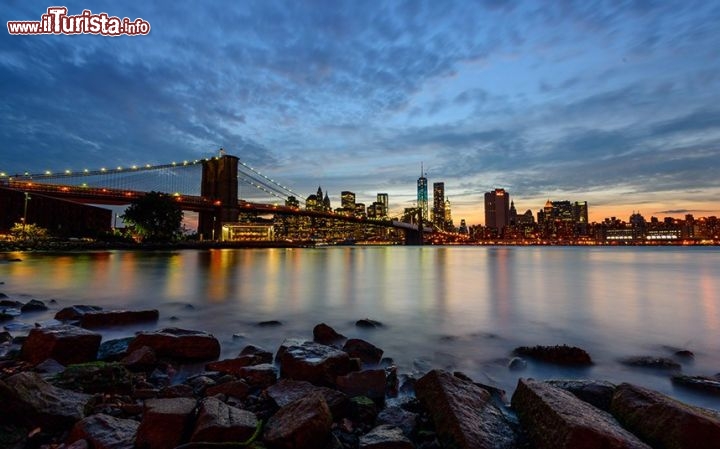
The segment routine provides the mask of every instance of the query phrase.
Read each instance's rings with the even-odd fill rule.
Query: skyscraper
[[[443,230],[445,226],[445,203],[444,186],[444,182],[435,182],[433,185],[433,207],[432,222],[438,229]]]
[[[378,193],[377,196],[377,203],[380,203],[382,206],[382,210],[378,213],[380,213],[379,217],[387,217],[389,208],[389,197],[387,193]]]
[[[494,191],[486,192],[484,197],[485,199],[485,226],[501,232],[505,226],[509,225],[509,194],[503,189],[495,189]]]
[[[421,175],[417,181],[417,206],[422,212],[422,217],[424,221],[428,220],[428,201],[427,178],[423,172],[423,168],[421,164]]]
[[[348,191],[341,191],[341,206],[343,209],[352,210],[354,211],[355,207],[355,193]]]

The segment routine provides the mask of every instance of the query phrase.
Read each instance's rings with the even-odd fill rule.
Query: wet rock
[[[253,345],[247,345],[240,351],[239,357],[246,356],[255,356],[258,363],[273,363],[273,354],[269,351],[257,346]]]
[[[303,397],[306,397],[316,393],[321,395],[324,399],[334,417],[342,416],[347,412],[348,400],[346,395],[336,390],[329,388],[316,386],[306,381],[300,381],[288,379],[282,379],[275,384],[267,388],[266,393],[275,403],[279,407],[283,407]]]
[[[618,386],[612,400],[611,409],[614,416],[625,427],[654,447],[678,449],[706,449],[717,448],[720,441],[720,418],[719,413],[688,405],[673,399],[658,392],[634,385],[624,383]]]
[[[21,307],[21,313],[33,312],[44,311],[48,310],[48,308],[41,300],[32,299]]]
[[[156,322],[159,318],[159,311],[151,308],[146,310],[123,310],[101,311],[92,311],[82,314],[79,319],[81,328],[94,328],[120,326],[124,326],[152,322]]]
[[[98,350],[97,359],[103,361],[118,361],[127,355],[127,350],[130,343],[135,337],[125,337],[127,338],[114,339],[102,342]]]
[[[52,359],[47,359],[40,363],[33,368],[33,371],[40,374],[47,375],[43,377],[53,376],[62,373],[66,368],[65,366]]]
[[[0,422],[14,422],[30,426],[40,426],[52,429],[63,429],[73,424],[83,418],[85,406],[90,399],[89,395],[59,388],[54,386],[43,380],[39,374],[31,372],[22,372],[0,380]]]
[[[674,352],[674,356],[683,359],[693,359],[695,355],[692,351],[688,350],[679,350]]]
[[[95,312],[100,311],[103,309],[100,307],[88,305],[75,305],[68,307],[62,309],[55,314],[55,319],[62,321],[79,321],[82,315],[89,312]]]
[[[357,396],[350,398],[349,415],[353,420],[363,424],[372,425],[375,421],[378,415],[379,411],[377,404],[371,399],[365,396]]]
[[[592,365],[592,361],[590,355],[584,350],[580,348],[565,345],[549,346],[543,346],[540,345],[532,347],[519,347],[514,349],[513,354],[517,356],[522,356],[532,358],[547,363],[575,366],[585,366]]]
[[[53,383],[60,387],[88,393],[130,394],[132,388],[132,378],[130,373],[122,364],[115,362],[108,363],[104,362],[89,362],[89,363],[70,365],[64,371],[54,378]]]
[[[385,397],[386,385],[387,387],[385,371],[382,369],[376,369],[374,370],[368,370],[351,372],[343,376],[338,376],[336,379],[337,388],[342,392],[350,396],[366,396],[372,399],[383,401]]]
[[[0,313],[0,322],[9,321],[14,319],[14,316],[11,314],[7,313],[3,310],[1,310]]]
[[[378,365],[381,359],[384,351],[368,342],[361,339],[348,339],[342,349],[346,352],[353,358],[359,358],[364,364],[371,365]]]
[[[443,446],[467,449],[512,448],[516,447],[516,437],[501,410],[493,404],[490,393],[471,382],[459,378],[446,371],[432,370],[416,382],[415,389],[418,398],[429,412],[438,432],[438,436]]]
[[[237,380],[214,385],[206,388],[205,393],[208,396],[214,396],[220,394],[240,399],[246,398],[250,392],[250,386],[244,380]]]
[[[220,353],[220,345],[218,340],[213,336],[205,332],[175,328],[168,328],[153,332],[144,332],[137,335],[129,345],[128,351],[131,352],[143,346],[148,346],[153,349],[159,358],[167,358],[185,361],[204,361],[217,359]]]
[[[135,445],[136,449],[172,449],[188,439],[187,430],[192,425],[196,403],[195,399],[183,398],[175,398],[173,399],[152,399],[145,401],[145,405],[142,420],[137,430]]]
[[[681,365],[672,359],[662,357],[646,356],[635,356],[621,359],[621,363],[627,366],[643,368],[648,368],[662,370],[668,370],[672,371],[681,369]]]
[[[572,449],[580,447],[614,449],[651,449],[647,445],[622,427],[608,414],[582,401],[570,393],[546,383],[528,379],[520,379],[512,399],[512,405],[519,417],[521,423],[527,431],[531,440],[537,449]]]
[[[36,364],[46,359],[51,358],[64,365],[76,364],[95,360],[101,340],[101,335],[75,326],[67,325],[62,325],[53,327],[32,329],[22,347],[21,352],[21,359],[33,364]]]
[[[523,359],[519,357],[514,357],[509,361],[508,365],[508,369],[512,371],[521,371],[527,368],[527,362]]]
[[[80,421],[74,425],[67,439],[69,443],[75,442],[82,439],[86,440],[93,449],[133,449],[139,423],[136,420],[116,418],[112,416],[104,414],[95,414]]]
[[[347,353],[336,348],[308,341],[293,339],[286,339],[279,348],[275,359],[279,363],[281,377],[296,380],[304,380],[320,386],[333,386],[337,377],[344,375],[356,369],[356,365],[351,360]]]
[[[264,433],[264,441],[273,448],[286,449],[323,447],[329,437],[332,423],[331,413],[324,399],[318,394],[312,394],[295,401],[283,407],[268,420]]]
[[[359,449],[413,449],[415,448],[411,441],[404,435],[401,429],[390,425],[381,425],[371,430],[370,432],[360,437],[359,444]]]
[[[0,301],[0,309],[10,308],[13,309],[17,309],[19,310],[23,305],[23,303],[19,301],[4,299],[3,299],[1,300]],[[7,298],[7,296],[4,296],[4,298]]]
[[[261,321],[256,324],[260,327],[272,327],[281,326],[282,322],[278,320],[269,320],[265,321]]]
[[[320,323],[313,328],[313,341],[324,345],[333,346],[338,346],[343,344],[347,339],[344,335],[337,333],[333,328],[328,325],[324,323]]]
[[[238,372],[238,376],[245,380],[251,387],[257,387],[263,389],[273,385],[277,380],[277,371],[274,365],[270,364],[262,364],[258,365],[254,365],[241,368]]]
[[[191,398],[194,396],[194,392],[192,388],[188,385],[182,384],[178,384],[164,387],[158,392],[157,397],[160,398]]]
[[[547,383],[558,388],[562,389],[571,393],[580,399],[602,410],[609,412],[612,398],[615,391],[616,385],[606,381],[594,380],[549,380]]]
[[[2,331],[1,333],[0,331],[0,344],[3,344],[12,342],[13,338],[11,334],[10,333],[6,331]],[[0,321],[2,321],[2,318],[0,318]]]
[[[720,377],[696,376],[676,375],[671,378],[674,385],[676,385],[691,389],[696,390],[715,395],[720,395]]]
[[[216,361],[206,364],[206,369],[210,371],[215,371],[228,374],[239,375],[242,369],[249,366],[265,363],[261,358],[254,355],[244,355],[231,359],[227,359]]]
[[[417,427],[418,414],[404,409],[398,406],[390,406],[382,410],[378,415],[376,421],[377,425],[389,425],[399,428],[405,436],[410,437],[413,435]]]
[[[384,326],[381,322],[367,318],[365,319],[361,319],[356,321],[356,326],[361,328],[370,329],[378,328]]]
[[[215,398],[206,398],[201,401],[195,427],[190,440],[194,442],[202,441],[207,442],[243,442],[250,438],[256,430],[258,423],[256,416],[251,412],[230,406]]]
[[[142,346],[121,359],[121,363],[131,370],[136,371],[148,370],[157,364],[157,357],[154,350],[147,346]]]

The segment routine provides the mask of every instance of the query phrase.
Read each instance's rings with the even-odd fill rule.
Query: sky
[[[422,165],[427,175],[432,205],[432,183],[444,182],[455,223],[483,224],[483,193],[499,187],[508,190],[519,213],[540,210],[547,200],[589,201],[591,222],[614,216],[626,220],[635,210],[648,217],[720,214],[720,1],[570,1],[341,1],[73,1],[48,3],[4,0],[0,13],[1,21],[38,20],[51,5],[67,6],[70,16],[84,11],[147,21],[152,29],[147,35],[112,37],[97,35],[11,35],[6,28],[0,35],[0,171],[11,173],[167,162],[215,156],[219,148],[306,196],[323,187],[337,208],[341,190],[355,191],[358,202],[372,203],[377,192],[389,192],[391,212],[413,206]]]

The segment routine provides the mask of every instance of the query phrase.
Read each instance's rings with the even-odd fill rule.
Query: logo
[[[8,21],[6,26],[10,35],[35,35],[64,34],[68,35],[79,34],[93,34],[114,37],[124,35],[133,36],[149,34],[151,28],[150,23],[140,18],[132,20],[109,15],[105,13],[94,14],[89,10],[84,10],[78,15],[68,15],[68,7],[58,6],[47,7],[47,13],[42,15],[40,21]]]

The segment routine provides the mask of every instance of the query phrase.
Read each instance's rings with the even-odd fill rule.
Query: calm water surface
[[[24,259],[18,263],[0,263],[0,290],[19,299],[57,300],[49,312],[21,317],[28,323],[50,319],[58,309],[74,304],[91,304],[109,307],[160,309],[159,327],[173,326],[210,331],[220,339],[224,357],[234,357],[245,344],[257,344],[274,351],[286,336],[312,338],[312,326],[323,321],[349,337],[363,338],[384,349],[404,373],[422,373],[433,367],[461,370],[479,381],[493,384],[512,392],[519,376],[541,378],[562,377],[607,379],[615,382],[630,381],[651,387],[688,401],[720,410],[720,400],[673,388],[668,374],[626,367],[617,362],[625,356],[648,355],[671,357],[675,348],[691,349],[696,355],[694,361],[682,363],[684,373],[710,375],[720,372],[720,248],[390,247],[338,247],[311,249],[282,249],[152,252],[117,251],[57,254],[15,253],[8,256]],[[506,368],[513,347],[537,344],[571,344],[587,349],[596,363],[592,368],[579,370],[530,364],[523,372],[511,372]],[[384,322],[382,329],[364,330],[354,327],[355,320],[367,317]],[[131,335],[136,328],[103,330],[105,339]],[[259,327],[258,321],[281,320],[281,327]]]

